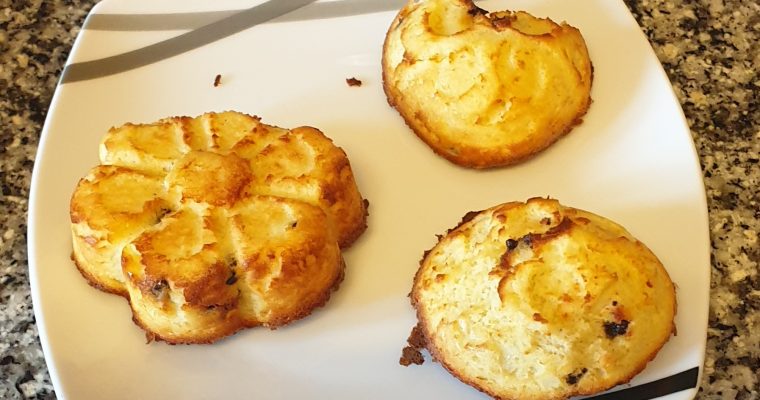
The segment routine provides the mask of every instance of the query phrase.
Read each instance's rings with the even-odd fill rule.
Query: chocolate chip
[[[629,321],[625,320],[622,320],[618,323],[612,321],[604,322],[604,328],[606,336],[610,339],[617,337],[615,336],[625,335],[627,331],[629,325]]]
[[[225,281],[226,285],[233,285],[238,279],[236,276],[235,271],[232,271],[232,275]]]
[[[567,375],[565,379],[566,383],[570,385],[575,385],[583,376],[587,371],[586,367],[582,369],[574,372]]]

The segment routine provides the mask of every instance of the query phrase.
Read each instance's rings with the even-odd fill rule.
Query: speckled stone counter
[[[707,191],[712,243],[712,283],[706,364],[699,397],[703,399],[760,399],[760,287],[758,234],[760,230],[760,98],[758,35],[760,31],[760,6],[753,1],[735,0],[666,1],[662,0],[625,0],[649,39],[670,78],[686,115],[699,153]],[[31,303],[26,250],[26,217],[31,173],[37,145],[49,102],[73,41],[86,14],[96,1],[0,0],[0,181],[2,193],[0,197],[0,399],[55,398],[41,349]]]

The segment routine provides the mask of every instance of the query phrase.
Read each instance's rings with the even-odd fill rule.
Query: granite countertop
[[[706,363],[698,399],[760,399],[760,287],[758,234],[760,230],[760,98],[758,35],[760,31],[760,4],[743,0],[625,0],[664,66],[686,115],[699,155],[706,185],[712,245],[712,280]],[[32,166],[46,112],[66,58],[86,14],[96,0],[17,1],[0,0],[0,130],[0,176],[2,188],[0,209],[0,399],[55,398],[42,353],[32,308],[26,250],[26,216]]]

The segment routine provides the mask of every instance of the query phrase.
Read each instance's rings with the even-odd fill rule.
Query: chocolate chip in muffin
[[[622,320],[618,323],[613,321],[609,321],[604,323],[604,328],[606,336],[610,339],[612,339],[618,336],[626,334],[629,324],[629,320]]]

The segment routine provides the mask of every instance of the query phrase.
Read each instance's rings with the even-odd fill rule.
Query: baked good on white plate
[[[585,42],[579,30],[569,25],[535,17],[525,12],[502,11],[489,13],[479,8],[470,0],[410,0],[399,12],[388,30],[383,48],[382,63],[384,89],[389,103],[398,111],[412,131],[436,153],[461,166],[476,168],[504,166],[522,161],[545,149],[581,122],[591,102],[592,66]]]
[[[596,214],[561,205],[557,200],[534,198],[527,201],[501,204],[483,211],[468,214],[462,223],[441,237],[438,243],[424,255],[414,280],[411,298],[420,323],[410,339],[411,347],[424,348],[452,374],[464,382],[498,399],[557,399],[596,393],[628,381],[645,368],[675,331],[676,296],[674,287],[664,266],[649,249],[618,224]],[[414,348],[406,348],[402,364],[419,363],[423,360]]]
[[[95,287],[128,298],[133,312],[133,320],[146,331],[149,338],[174,343],[209,343],[247,327],[262,325],[275,328],[307,315],[325,303],[344,275],[344,264],[340,249],[349,247],[366,228],[367,202],[361,198],[346,154],[319,130],[307,126],[288,130],[261,123],[259,118],[236,112],[222,112],[195,117],[173,117],[149,124],[126,124],[108,131],[100,146],[100,162],[78,183],[70,201],[73,259],[83,276]]]

